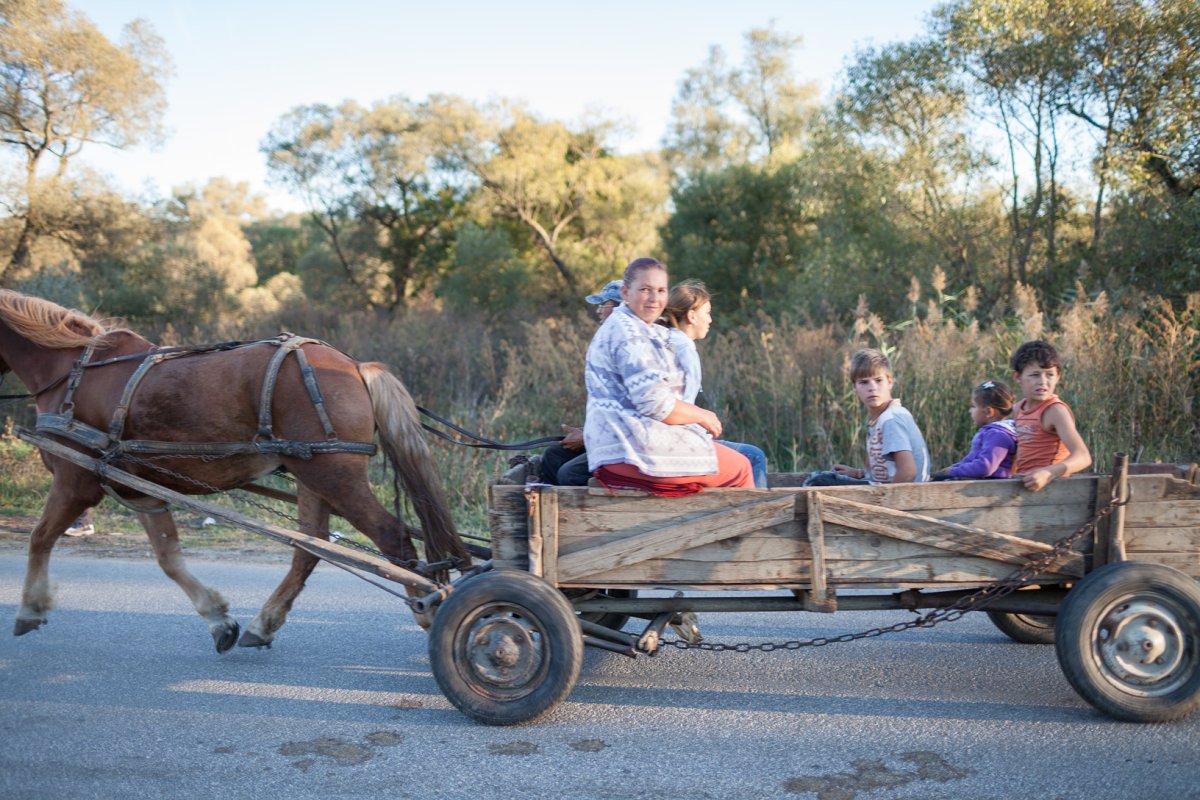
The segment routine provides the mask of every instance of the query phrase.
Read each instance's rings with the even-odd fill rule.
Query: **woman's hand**
[[[702,409],[703,418],[697,422],[715,438],[720,438],[723,428],[722,424],[716,414],[710,411]]]
[[[851,478],[860,479],[865,479],[865,469],[856,468],[841,464],[835,464],[832,469],[840,475]]]
[[[719,438],[723,429],[722,424],[716,414],[708,410],[682,400],[677,400],[671,412],[660,421],[671,425],[698,424],[715,438]]]

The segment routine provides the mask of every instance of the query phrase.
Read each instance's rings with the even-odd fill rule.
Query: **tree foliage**
[[[739,66],[728,66],[723,49],[713,45],[704,63],[686,71],[672,105],[672,116],[664,151],[679,175],[684,177],[707,171],[759,160],[784,160],[797,154],[808,119],[815,107],[816,85],[797,80],[790,62],[802,39],[767,28],[753,28],[744,35],[745,56]]]
[[[353,288],[361,303],[389,308],[400,306],[437,276],[445,264],[454,235],[455,218],[469,190],[460,172],[448,160],[450,132],[459,101],[438,96],[423,102],[397,97],[365,107],[349,100],[337,107],[318,104],[294,109],[277,123],[262,145],[273,180],[303,197],[314,222],[328,236],[328,251],[346,284]]]
[[[0,0],[0,140],[20,162],[23,180],[20,194],[7,210],[22,223],[7,264],[0,262],[0,283],[10,266],[20,271],[28,268],[35,240],[62,230],[61,220],[43,212],[43,199],[61,191],[70,160],[90,143],[123,148],[156,135],[166,102],[161,82],[169,70],[169,59],[159,38],[145,22],[137,19],[125,27],[120,45],[107,40],[86,17],[67,8],[61,0]]]
[[[477,135],[461,139],[456,156],[477,181],[481,191],[476,201],[489,217],[514,221],[543,256],[542,261],[552,268],[563,293],[576,298],[594,283],[607,281],[632,258],[657,244],[656,225],[665,218],[663,208],[667,192],[665,177],[653,157],[617,154],[609,144],[613,126],[603,121],[572,127],[560,122],[546,122],[518,107],[496,113],[476,128]]]

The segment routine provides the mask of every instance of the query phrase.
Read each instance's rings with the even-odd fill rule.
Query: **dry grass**
[[[722,331],[719,324],[699,346],[705,369],[703,401],[724,419],[728,438],[756,443],[766,449],[773,471],[804,471],[839,461],[862,462],[865,416],[852,395],[845,371],[850,355],[861,346],[878,346],[893,356],[900,396],[926,434],[935,468],[949,464],[964,455],[973,433],[967,414],[970,388],[988,377],[1009,380],[1008,357],[1021,341],[1040,336],[1053,341],[1064,359],[1065,373],[1059,392],[1073,409],[1098,471],[1107,470],[1116,451],[1125,451],[1144,461],[1200,461],[1200,294],[1178,308],[1154,297],[1115,310],[1104,296],[1080,298],[1051,314],[1037,307],[1031,293],[1017,290],[1005,309],[978,310],[969,291],[952,298],[936,288],[924,299],[916,288],[910,319],[886,322],[861,307],[853,326],[809,325],[763,317],[746,326]],[[386,362],[403,378],[418,403],[492,439],[508,441],[559,433],[559,423],[581,423],[584,415],[583,361],[595,324],[587,315],[490,329],[479,321],[417,309],[389,320],[364,315],[324,315],[316,312],[247,329],[196,330],[183,340],[200,341],[261,336],[283,327],[327,340],[358,358]],[[486,482],[504,468],[509,453],[458,447],[431,438],[431,446],[461,529],[477,533],[486,532]],[[17,441],[0,440],[0,505],[37,511],[47,484],[37,457]],[[380,496],[390,505],[390,484],[376,465]]]

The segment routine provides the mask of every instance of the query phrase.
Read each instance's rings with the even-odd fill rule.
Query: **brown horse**
[[[413,402],[405,387],[382,364],[357,362],[333,348],[307,339],[300,354],[275,361],[280,370],[268,403],[274,436],[285,442],[318,443],[334,439],[364,445],[377,435],[421,521],[427,559],[470,558],[454,529]],[[39,414],[63,414],[101,431],[109,431],[130,379],[153,344],[137,334],[38,298],[0,289],[0,376],[11,369],[35,396]],[[285,447],[276,452],[255,450],[198,458],[167,454],[129,458],[116,454],[115,466],[182,493],[199,494],[242,486],[282,466],[297,478],[301,531],[326,539],[331,511],[342,516],[390,557],[416,558],[409,527],[382,507],[373,494],[367,476],[369,454],[361,452],[298,453]],[[261,400],[269,364],[279,347],[268,342],[169,358],[143,372],[129,399],[121,439],[184,444],[203,450],[202,442],[248,443],[262,439]],[[269,645],[319,559],[297,548],[289,572],[241,636],[224,598],[201,583],[186,569],[173,519],[164,502],[120,488],[119,495],[133,503],[163,571],[181,586],[207,624],[220,653],[232,647]],[[53,480],[43,513],[30,537],[27,573],[13,634],[20,636],[44,624],[51,603],[48,579],[49,554],[56,540],[79,515],[103,499],[103,487],[95,474],[63,459],[42,454]],[[327,410],[324,420],[300,369],[308,361]],[[77,382],[68,378],[89,344],[94,367],[77,370]],[[88,447],[68,440],[74,448],[88,453]]]

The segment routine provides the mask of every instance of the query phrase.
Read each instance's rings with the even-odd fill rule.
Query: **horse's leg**
[[[310,478],[310,486],[318,487],[321,495],[331,508],[357,530],[368,536],[384,555],[400,561],[416,560],[418,555],[414,547],[409,529],[404,522],[392,514],[381,505],[371,490],[364,471],[356,469],[347,471],[328,470],[323,473],[313,472]],[[287,465],[301,482],[305,474],[311,468],[307,462]],[[414,617],[420,626],[427,630],[432,620],[414,611]],[[419,590],[407,585],[406,590],[409,596],[420,594]]]
[[[137,516],[146,532],[160,566],[164,573],[179,585],[192,602],[196,610],[206,622],[219,654],[232,648],[238,637],[239,625],[228,613],[228,603],[218,592],[203,585],[187,569],[178,537],[178,533],[173,517],[164,504],[162,512],[138,512]]]
[[[296,598],[303,589],[307,579],[319,561],[317,557],[297,547],[293,551],[291,568],[241,636],[238,645],[244,647],[270,647],[276,633],[283,624]],[[300,532],[323,539],[329,539],[328,529],[330,514],[330,505],[298,481],[298,513]]]
[[[417,559],[417,553],[406,525],[382,506],[371,490],[366,469],[366,459],[360,456],[325,455],[311,461],[285,460],[285,466],[304,484],[326,501],[333,511],[366,536],[386,555],[402,560]]]
[[[27,567],[22,596],[22,604],[17,613],[14,626],[14,636],[20,636],[36,629],[46,622],[52,600],[48,578],[48,566],[50,553],[57,539],[77,517],[100,499],[82,494],[71,470],[63,470],[55,474],[43,513],[33,530],[29,541]]]

